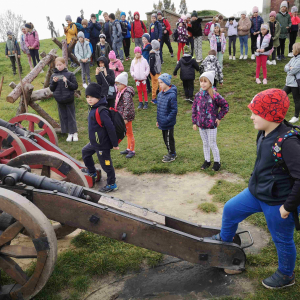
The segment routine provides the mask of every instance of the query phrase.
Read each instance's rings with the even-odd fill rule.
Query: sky
[[[133,11],[139,11],[142,19],[146,19],[146,12],[152,11],[153,7],[153,1],[137,0],[110,0],[106,1],[92,0],[83,1],[75,0],[59,0],[46,1],[36,0],[30,0],[28,3],[23,0],[6,1],[2,0],[1,3],[1,14],[8,10],[12,10],[14,12],[23,16],[23,20],[33,23],[41,39],[51,38],[51,34],[47,27],[46,15],[50,17],[54,24],[55,28],[59,28],[61,35],[62,33],[62,23],[66,24],[65,19],[65,15],[71,15],[74,22],[80,14],[80,10],[83,9],[85,18],[89,19],[90,13],[96,13],[100,10],[105,11],[109,13],[114,12],[118,9],[124,10],[127,14],[129,10]],[[189,12],[196,10],[198,11],[207,9],[212,10],[216,10],[228,17],[246,9],[247,13],[252,11],[253,6],[258,6],[259,10],[262,11],[263,0],[254,0],[250,1],[242,0],[213,0],[212,2],[205,0],[186,0],[187,6]],[[178,12],[180,0],[175,0],[173,1]],[[157,3],[158,3],[158,0],[153,0]]]

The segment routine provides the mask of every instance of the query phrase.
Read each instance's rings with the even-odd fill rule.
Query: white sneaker
[[[255,60],[255,54],[252,54],[251,56],[251,60]]]
[[[294,56],[292,52],[288,54],[288,57],[293,57]]]
[[[288,122],[292,123],[295,123],[299,121],[299,118],[298,118],[294,116],[295,117],[291,117],[293,118]]]
[[[229,59],[230,60],[232,60],[232,56],[230,54]]]
[[[243,59],[244,56],[242,54],[239,59],[241,59],[239,60]]]
[[[267,78],[263,79],[263,84],[266,85],[267,83],[267,79],[265,79]]]
[[[244,55],[243,59],[246,60],[248,58],[247,55]]]
[[[78,133],[74,133],[73,136],[73,142],[78,142]]]
[[[233,56],[233,60],[236,60],[236,58],[237,57]]]
[[[66,140],[67,142],[71,142],[73,138],[73,134],[68,134],[68,136]]]
[[[269,60],[267,62],[268,65],[273,65],[273,62]]]
[[[83,86],[86,90],[87,87],[87,84],[85,83],[84,82]]]
[[[274,65],[276,65],[276,60],[273,60],[272,63]]]
[[[258,78],[256,78],[256,82],[257,84],[261,84],[261,80]]]

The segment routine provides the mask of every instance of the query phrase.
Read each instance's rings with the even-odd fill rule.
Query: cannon
[[[58,141],[56,133],[52,126],[45,120],[39,116],[34,114],[26,113],[12,118],[8,123],[0,118],[0,164],[9,164],[12,159],[18,157],[18,163],[30,165],[33,168],[42,170],[43,175],[50,174],[50,169],[64,180],[89,187],[93,187],[95,182],[92,177],[82,173],[81,170],[85,167],[82,163],[76,160],[58,147]],[[100,181],[101,177],[101,171],[97,168],[97,177],[95,181]],[[24,128],[24,123],[28,123],[28,129]],[[35,152],[40,151],[40,153]]]
[[[165,254],[208,267],[225,268],[231,270],[241,270],[245,269],[246,257],[244,249],[254,244],[250,232],[246,231],[237,233],[232,243],[225,243],[207,238],[220,232],[220,229],[195,224],[154,211],[107,195],[88,188],[65,182],[50,180],[42,176],[30,173],[30,168],[26,165],[15,167],[0,164],[0,208],[2,212],[0,216],[0,269],[8,275],[15,281],[14,285],[2,286],[0,290],[0,299],[32,299],[43,287],[51,275],[55,264],[57,252],[57,243],[55,231],[49,220],[55,221],[71,228],[79,228],[120,241]],[[12,258],[36,258],[36,266],[30,278],[25,273]],[[33,247],[29,247],[10,244],[18,234],[26,234],[32,239]],[[249,234],[251,243],[243,245],[240,236],[244,233]]]

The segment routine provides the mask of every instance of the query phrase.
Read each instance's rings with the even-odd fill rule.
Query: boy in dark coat
[[[160,75],[158,79],[160,87],[162,91],[158,94],[157,101],[157,121],[156,125],[162,132],[164,141],[168,151],[168,154],[164,156],[162,162],[166,163],[171,162],[175,160],[177,156],[176,155],[174,135],[174,127],[176,123],[176,118],[178,110],[177,105],[177,87],[171,84],[171,80],[172,76],[166,73]]]
[[[97,154],[102,170],[107,173],[107,185],[98,191],[106,193],[118,190],[116,183],[115,172],[112,161],[110,152],[112,148],[119,151],[117,134],[113,123],[111,119],[110,112],[106,109],[102,109],[100,112],[100,118],[102,126],[99,125],[96,119],[96,110],[102,106],[107,107],[107,103],[106,98],[102,96],[101,87],[95,83],[91,83],[86,90],[86,99],[90,109],[88,117],[88,130],[90,143],[85,146],[82,150],[82,157],[86,167],[87,167],[89,175],[95,178],[97,177],[94,161],[92,156],[95,152]]]
[[[95,51],[96,51],[95,57],[97,61],[99,57],[104,56],[108,59],[108,54],[110,53],[111,49],[111,48],[108,42],[106,42],[106,35],[104,34],[100,34],[99,39],[100,37],[100,41],[101,42],[97,43]]]
[[[115,100],[116,96],[115,86],[115,75],[114,71],[109,69],[109,65],[108,60],[107,58],[102,56],[98,58],[97,63],[98,67],[96,69],[96,78],[97,82],[101,87],[101,95],[107,99],[108,105],[110,107],[114,107]]]
[[[176,78],[178,69],[181,68],[180,73],[180,79],[182,80],[186,98],[185,100],[193,103],[194,91],[195,70],[199,72],[199,66],[195,59],[192,58],[191,54],[191,50],[189,46],[185,46],[184,49],[184,54],[177,65],[176,66],[173,74]]]
[[[22,68],[20,60],[21,54],[19,45],[17,41],[14,37],[12,32],[8,30],[7,35],[8,39],[6,45],[5,52],[6,58],[10,58],[13,72],[13,75],[16,75],[16,64],[15,50],[17,53],[17,64],[18,62],[20,69],[21,74],[22,72]]]
[[[202,30],[201,25],[202,19],[197,17],[199,16],[198,15],[196,11],[193,11],[192,16],[192,18],[191,27],[187,27],[187,30],[192,33],[192,34],[194,38],[194,47],[196,58],[196,60],[198,63],[202,61]]]
[[[101,32],[101,26],[99,22],[97,22],[96,16],[95,14],[91,14],[91,18],[88,24],[88,28],[90,31],[90,43],[92,44],[93,50],[92,59],[93,57],[93,63],[96,61],[95,56],[95,52],[96,46],[99,41],[99,36]]]

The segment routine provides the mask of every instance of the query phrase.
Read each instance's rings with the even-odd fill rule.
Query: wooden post
[[[73,73],[74,75],[80,71],[81,70],[81,66],[78,67],[78,68],[73,71]]]
[[[55,60],[53,60],[49,63],[49,67],[45,78],[44,87],[45,88],[49,87],[50,83],[50,79],[53,73],[53,71],[55,67]]]
[[[0,84],[0,97],[1,95],[2,89],[4,80],[4,76],[2,76]]]
[[[62,55],[66,63],[67,66],[68,64],[68,49],[66,40],[62,40]]]
[[[80,66],[80,64],[78,60],[74,54],[72,53],[70,53],[69,57],[72,58],[73,61],[79,66]],[[56,38],[52,38],[52,40],[61,50],[62,48],[62,43],[58,40]]]
[[[27,103],[28,105],[27,101],[30,101],[30,98],[33,91],[34,87],[32,84],[26,83],[24,86],[24,88],[25,98],[22,94],[21,99],[19,103],[19,106],[17,110],[16,115],[22,114],[23,113],[28,112],[28,108],[26,111]]]
[[[53,94],[49,87],[48,88],[42,89],[35,91],[34,90],[31,96],[30,101],[35,101],[47,99],[52,97],[53,95]]]
[[[44,52],[40,53],[40,55],[42,58],[42,59],[46,57],[47,54],[43,51]]]
[[[70,56],[77,42],[78,41],[74,38],[73,37],[69,45],[68,50],[68,55]]]

